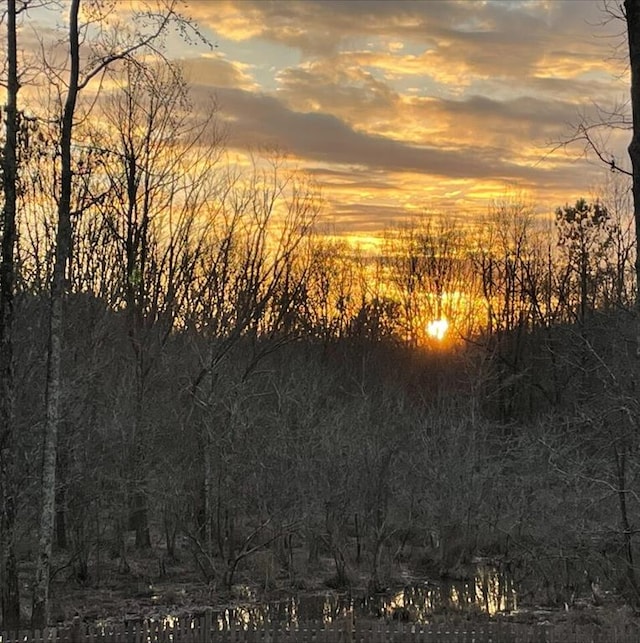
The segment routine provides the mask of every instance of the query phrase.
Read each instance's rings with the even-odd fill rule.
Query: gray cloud
[[[221,55],[216,57],[210,57],[186,58],[181,60],[181,66],[185,74],[186,80],[190,83],[200,83],[204,77],[211,86],[220,87],[232,87],[246,89],[251,89],[254,85],[252,78],[236,63],[225,60]]]
[[[357,131],[333,115],[324,113],[304,113],[292,111],[274,97],[235,89],[221,88],[217,92],[222,114],[230,117],[233,121],[230,133],[232,145],[247,146],[268,143],[278,144],[303,158],[335,163],[402,172],[408,171],[452,178],[542,179],[547,173],[540,169],[520,166],[501,160],[499,150],[476,147],[454,150],[414,145]]]
[[[570,43],[573,52],[579,52],[585,57],[600,56],[603,42],[595,42],[588,36],[597,29],[602,33],[600,25],[605,16],[596,1],[556,0],[549,3],[486,2],[457,1],[377,0],[318,0],[293,2],[289,0],[243,0],[240,6],[253,25],[260,24],[260,38],[299,49],[308,56],[325,56],[335,53],[357,37],[373,37],[392,38],[401,42],[418,44],[433,50],[444,61],[448,60],[451,64],[463,62],[477,73],[492,75],[521,76],[533,69],[536,63],[554,50],[560,50]],[[224,12],[213,11],[214,4],[206,0],[192,2],[196,15],[203,14],[213,29],[225,35]],[[614,24],[606,32],[615,35],[620,31]],[[237,15],[229,29],[237,28]]]
[[[266,41],[301,51],[293,66],[273,69],[279,90],[274,94],[261,93],[228,77],[217,92],[222,115],[230,122],[230,144],[246,148],[266,143],[279,145],[295,154],[327,190],[332,209],[344,226],[372,229],[396,218],[410,198],[432,198],[438,208],[478,208],[500,184],[527,190],[550,202],[575,198],[595,184],[603,166],[560,155],[546,158],[554,142],[566,137],[579,117],[598,117],[594,104],[610,105],[625,81],[607,75],[624,70],[624,63],[606,58],[620,38],[603,39],[602,35],[619,33],[619,24],[601,25],[603,17],[598,2],[555,0],[550,2],[373,0],[249,1],[230,3],[193,2],[212,28],[239,48],[258,54]],[[359,191],[374,195],[358,203]],[[399,206],[387,205],[397,199]]]
[[[579,118],[586,118],[592,121],[598,117],[598,109],[591,104],[579,108],[574,102],[541,98],[529,95],[506,100],[496,100],[482,95],[473,95],[461,100],[437,99],[428,100],[421,110],[426,114],[435,112],[442,117],[479,132],[479,136],[486,139],[489,132],[494,134],[494,140],[499,140],[500,136],[512,136],[516,144],[528,145],[535,144],[549,145],[549,140],[557,140],[567,133]],[[505,153],[509,146],[505,143]]]
[[[390,179],[389,175],[380,171],[376,172],[370,171],[367,172],[330,169],[326,167],[306,167],[305,172],[309,175],[322,181],[323,185],[330,187],[354,190],[384,190],[399,189],[398,184]]]

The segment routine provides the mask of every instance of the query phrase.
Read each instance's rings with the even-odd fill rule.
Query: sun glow
[[[449,327],[448,321],[444,318],[436,320],[433,320],[428,323],[426,328],[427,334],[431,337],[440,341],[443,340],[446,334]]]

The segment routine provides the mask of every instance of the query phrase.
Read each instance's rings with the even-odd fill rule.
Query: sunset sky
[[[432,211],[451,217],[471,217],[486,210],[491,200],[513,191],[527,195],[540,212],[552,212],[555,207],[589,194],[604,177],[603,165],[582,157],[580,146],[551,153],[555,143],[568,137],[581,116],[591,117],[628,99],[628,82],[623,21],[608,21],[600,0],[341,0],[187,0],[184,7],[215,47],[187,46],[176,40],[168,43],[170,57],[181,60],[195,95],[215,94],[222,119],[228,124],[230,148],[276,144],[285,151],[320,184],[327,204],[325,216],[336,232],[365,235],[381,230],[413,212]],[[620,132],[612,143],[618,162],[625,163],[628,132]]]

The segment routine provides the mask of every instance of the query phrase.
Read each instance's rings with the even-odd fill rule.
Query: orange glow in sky
[[[622,54],[612,55],[624,31],[617,21],[607,21],[599,0],[357,0],[188,0],[183,12],[195,21],[210,45],[186,43],[173,34],[166,39],[166,55],[182,65],[197,109],[210,109],[209,98],[214,96],[231,153],[277,145],[320,186],[325,205],[323,216],[329,234],[368,237],[401,222],[413,212],[435,212],[466,221],[486,212],[489,201],[511,190],[528,193],[538,213],[553,213],[556,207],[585,195],[600,182],[605,168],[585,157],[580,146],[550,153],[556,143],[571,135],[571,124],[612,110],[629,96],[627,66]],[[61,10],[56,3],[22,17],[21,50],[38,52],[48,33],[54,43]],[[614,132],[609,144],[624,166],[628,132]],[[124,14],[138,0],[119,0],[113,5]]]

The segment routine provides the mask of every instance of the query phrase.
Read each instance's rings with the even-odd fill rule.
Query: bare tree
[[[636,0],[624,0],[623,4],[609,0],[604,0],[603,6],[605,17],[604,23],[620,20],[625,22],[630,73],[630,101],[625,101],[612,107],[596,106],[596,118],[582,117],[568,138],[559,145],[564,146],[578,143],[583,146],[585,153],[594,155],[597,159],[612,170],[631,177],[632,185],[636,248],[640,239],[640,2]],[[610,141],[612,133],[629,131],[633,134],[628,147],[631,170],[618,160],[611,150]],[[640,253],[636,252],[635,267],[635,283],[636,351],[640,358]],[[629,116],[629,106],[632,112]]]
[[[524,377],[529,368],[529,347],[533,330],[549,323],[553,298],[550,293],[551,285],[545,277],[547,273],[547,263],[544,250],[545,231],[537,227],[532,207],[518,199],[509,198],[494,204],[484,225],[484,231],[473,250],[473,260],[480,284],[486,317],[481,343],[486,351],[490,374],[487,379],[493,392],[487,399],[494,399],[503,418],[510,417],[520,402],[522,393],[528,396],[532,391],[531,382]]]
[[[222,149],[214,118],[215,111],[202,120],[194,118],[186,88],[177,68],[167,64],[162,69],[142,67],[137,63],[125,63],[119,89],[104,102],[103,121],[116,133],[115,138],[107,132],[101,145],[109,151],[104,167],[108,183],[108,197],[100,208],[111,247],[115,247],[115,266],[112,301],[126,310],[127,330],[133,357],[130,466],[124,468],[138,478],[131,481],[131,524],[136,528],[136,547],[150,548],[146,469],[143,456],[148,440],[145,407],[150,376],[177,318],[183,310],[210,225],[210,211],[206,202],[215,198],[217,165]]]
[[[198,267],[194,274],[189,308],[185,310],[185,321],[201,335],[196,344],[200,352],[198,370],[192,374],[190,389],[193,403],[190,421],[197,427],[202,486],[202,510],[198,533],[192,535],[197,550],[204,558],[212,576],[215,550],[223,560],[226,570],[221,574],[228,579],[240,551],[236,530],[238,518],[233,501],[233,490],[222,482],[233,477],[228,452],[233,452],[234,408],[232,401],[264,358],[298,336],[299,328],[288,323],[299,304],[307,274],[306,265],[296,265],[300,257],[300,248],[318,211],[319,204],[316,192],[306,179],[288,170],[280,155],[263,158],[254,157],[251,169],[245,172],[229,167],[226,177],[227,184],[218,192],[216,221],[210,231],[209,242],[198,258]],[[232,354],[242,367],[232,369]]]
[[[76,109],[81,92],[103,76],[113,63],[130,58],[142,49],[154,48],[154,44],[171,24],[189,25],[176,13],[176,0],[163,0],[157,3],[157,11],[143,11],[138,17],[134,16],[134,28],[127,30],[124,24],[115,24],[116,33],[106,27],[99,29],[105,23],[110,7],[101,2],[70,0],[68,29],[69,46],[67,75],[62,90],[64,97],[60,120],[60,138],[59,143],[60,165],[54,264],[52,277],[48,359],[46,381],[46,416],[43,443],[42,494],[40,515],[38,557],[34,587],[32,625],[41,629],[48,623],[49,595],[49,580],[55,507],[57,437],[60,418],[61,368],[63,325],[63,303],[67,287],[67,266],[71,252],[74,178],[72,158]],[[91,39],[90,32],[98,26],[98,36]],[[81,55],[84,48],[89,50],[87,56]],[[82,67],[82,60],[87,60],[86,66]],[[81,3],[86,12],[81,14]],[[63,77],[60,71],[56,77]]]
[[[19,590],[14,548],[15,526],[17,515],[15,430],[14,317],[14,298],[17,292],[18,274],[18,211],[19,195],[26,183],[20,180],[20,175],[33,146],[33,135],[37,128],[36,120],[28,117],[18,107],[18,96],[21,85],[25,82],[27,66],[18,64],[18,20],[27,10],[46,6],[50,0],[9,0],[5,9],[0,16],[0,23],[5,21],[7,30],[3,85],[6,89],[6,103],[4,107],[4,142],[1,153],[2,185],[3,204],[0,225],[2,236],[0,266],[0,499],[2,505],[0,519],[0,587],[3,621],[5,625],[13,627],[19,624]]]
[[[635,253],[633,208],[631,204],[630,178],[620,173],[607,173],[606,180],[598,188],[593,199],[601,202],[609,213],[611,232],[611,250],[606,259],[606,278],[603,287],[604,308],[609,309],[618,308],[629,309],[633,307],[635,284],[635,270],[634,261]]]
[[[636,276],[636,354],[640,358],[640,221],[640,0],[625,0],[624,4],[628,39],[629,57],[631,72],[631,102],[633,133],[631,142],[628,149],[632,167],[632,184],[634,217],[636,230],[636,258],[635,262]]]
[[[0,591],[3,625],[7,628],[16,628],[19,624],[20,612],[18,579],[15,552],[15,530],[16,510],[15,485],[13,481],[13,448],[15,416],[14,411],[15,400],[13,362],[13,333],[15,276],[14,271],[14,257],[16,241],[16,217],[18,160],[17,153],[19,122],[17,104],[18,90],[17,37],[16,20],[18,12],[16,0],[9,0],[5,14],[7,27],[7,102],[5,108],[5,140],[2,156],[2,172],[4,201],[2,215],[2,241],[0,271],[0,487],[1,491],[0,540]]]

